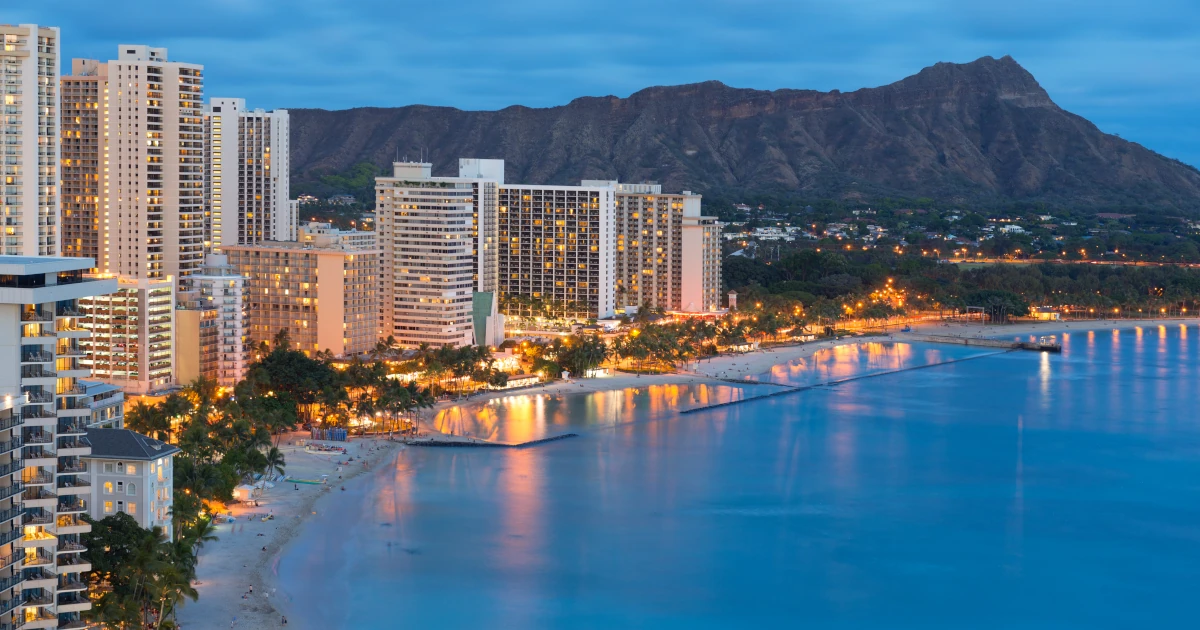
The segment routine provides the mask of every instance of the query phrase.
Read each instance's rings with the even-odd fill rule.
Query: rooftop
[[[87,437],[92,445],[91,458],[141,460],[148,461],[180,452],[179,448],[126,429],[110,429],[88,428]]]
[[[93,267],[96,262],[91,258],[40,256],[36,257],[0,255],[0,275],[13,275],[18,276],[78,270],[87,270]]]

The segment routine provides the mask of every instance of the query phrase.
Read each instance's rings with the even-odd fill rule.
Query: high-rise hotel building
[[[203,66],[195,64],[168,61],[166,48],[121,44],[116,60],[109,62],[106,116],[101,177],[104,203],[100,235],[101,255],[99,270],[127,278],[156,280],[174,277],[180,286],[187,286],[187,277],[201,269],[204,252],[204,177]]]
[[[710,312],[718,310],[721,274],[720,230],[715,217],[701,216],[701,195],[685,191],[680,194],[664,194],[658,184],[627,184],[610,181],[585,180],[582,184],[594,186],[610,185],[616,189],[616,298],[618,307],[656,307],[667,311],[690,312]]]
[[[59,29],[31,24],[0,25],[3,46],[0,50],[0,76],[4,109],[0,132],[0,144],[3,148],[4,179],[0,203],[3,225],[3,246],[0,250],[3,255],[52,256],[59,252],[58,217],[59,213],[58,187],[59,183]]]
[[[265,111],[261,109],[247,110],[244,99],[230,98],[212,98],[204,110],[204,127],[206,139],[205,182],[205,248],[218,254],[224,245],[251,245],[267,241],[294,241],[297,237],[295,210],[289,203],[289,116],[286,110]]]
[[[577,186],[505,185],[500,188],[498,217],[499,255],[499,286],[506,314],[528,316],[542,312],[561,317],[583,319],[611,317],[615,312],[616,190],[608,181],[595,185]]]
[[[62,171],[61,208],[61,253],[65,256],[90,258],[99,261],[101,256],[100,237],[105,201],[101,200],[104,189],[101,181],[102,165],[106,152],[105,123],[107,119],[108,86],[107,65],[94,60],[74,59],[71,74],[61,77],[61,167]]]
[[[431,346],[496,345],[503,342],[503,319],[498,313],[498,202],[504,175],[502,160],[462,159],[458,177],[432,177],[430,163],[395,163],[393,176],[376,178],[377,207],[376,226],[381,249],[380,298],[383,306],[379,337],[393,336],[403,347]]]
[[[95,264],[86,258],[0,256],[0,612],[0,628],[83,628],[82,612],[91,608],[83,575],[92,568],[82,555],[86,548],[80,537],[92,529],[85,519],[91,491],[85,458],[92,451],[85,437],[93,414],[93,389],[80,380],[89,376],[80,343],[89,334],[80,324],[79,300],[116,290],[116,280],[86,278],[84,272]]]
[[[86,360],[96,377],[133,393],[153,395],[174,386],[174,303],[177,289],[188,288],[188,277],[200,271],[204,254],[204,183],[203,66],[167,60],[167,49],[122,44],[114,61],[73,60],[72,75],[61,78],[68,105],[63,111],[63,138],[69,151],[63,156],[63,253],[72,256],[96,256],[96,270],[104,277],[118,278],[120,289],[113,295],[80,301],[93,336],[85,342],[89,355]]]

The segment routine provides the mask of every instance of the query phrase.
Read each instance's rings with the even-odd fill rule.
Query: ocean
[[[1195,391],[1200,375],[1200,328],[1169,327],[1067,334],[1062,355],[916,344],[873,343],[836,348],[774,370],[760,379],[790,385],[813,385],[867,375],[871,377],[684,415],[682,409],[777,391],[776,385],[652,386],[627,391],[563,396],[514,395],[445,421],[475,435],[518,441],[575,431],[580,436],[528,449],[408,448],[387,465],[322,501],[322,511],[288,547],[279,563],[279,594],[296,628],[747,628],[1089,628],[1192,625],[1195,584],[1200,584],[1200,418]]]

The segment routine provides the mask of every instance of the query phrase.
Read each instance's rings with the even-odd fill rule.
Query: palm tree
[[[285,473],[285,459],[283,454],[276,446],[271,446],[266,453],[266,459],[268,470],[272,470],[281,475]]]

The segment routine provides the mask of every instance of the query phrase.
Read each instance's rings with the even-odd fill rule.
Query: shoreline
[[[259,496],[259,506],[240,504],[230,506],[224,513],[233,513],[237,520],[217,525],[217,539],[203,547],[198,560],[196,588],[201,597],[195,602],[188,600],[178,609],[177,620],[185,628],[225,628],[228,622],[231,628],[282,628],[281,617],[286,614],[276,603],[278,594],[273,573],[283,550],[312,516],[318,514],[320,501],[338,487],[351,483],[400,450],[401,443],[379,438],[357,438],[344,444],[348,452],[344,455],[308,453],[296,442],[309,439],[307,432],[299,431],[284,435],[280,447],[288,461],[286,468],[289,477],[300,479],[315,479],[324,474],[329,475],[329,483],[319,485],[279,482]],[[274,520],[263,521],[247,516],[273,514]],[[347,461],[352,456],[354,460],[339,467],[337,461]],[[286,485],[295,485],[292,492],[287,491]],[[253,594],[246,593],[252,584],[254,588]]]
[[[335,456],[305,453],[302,446],[281,447],[289,459],[287,469],[290,477],[316,479],[323,470],[333,469],[329,484],[315,486],[299,484],[295,499],[287,500],[286,483],[278,484],[260,499],[260,508],[236,506],[230,510],[238,515],[274,510],[276,520],[264,522],[239,520],[217,526],[220,539],[204,547],[197,569],[199,601],[182,604],[177,618],[186,628],[221,628],[236,616],[236,627],[281,628],[280,618],[288,612],[279,593],[275,569],[287,544],[297,536],[310,517],[320,513],[320,500],[336,486],[355,483],[357,478],[375,469],[380,462],[398,457],[401,443],[369,436],[344,443],[353,462],[341,468],[342,479],[331,479],[336,472]],[[429,427],[421,427],[431,440],[442,442],[468,442],[481,440],[441,433],[431,427],[438,413],[454,407],[474,408],[495,399],[510,396],[584,394],[660,384],[756,384],[747,378],[768,373],[772,368],[839,346],[866,343],[889,343],[913,341],[912,337],[933,333],[961,337],[1009,338],[1023,336],[1200,324],[1200,320],[1194,317],[1138,320],[1079,320],[990,325],[932,322],[914,324],[911,334],[899,332],[766,348],[743,354],[718,356],[694,363],[691,371],[660,375],[620,374],[608,377],[555,382],[516,391],[493,391],[462,400],[440,402],[429,411]],[[281,443],[290,444],[309,437],[301,431],[285,435]],[[237,601],[250,583],[257,586],[253,595]],[[246,525],[255,536],[247,540]],[[249,558],[241,570],[235,564]]]

